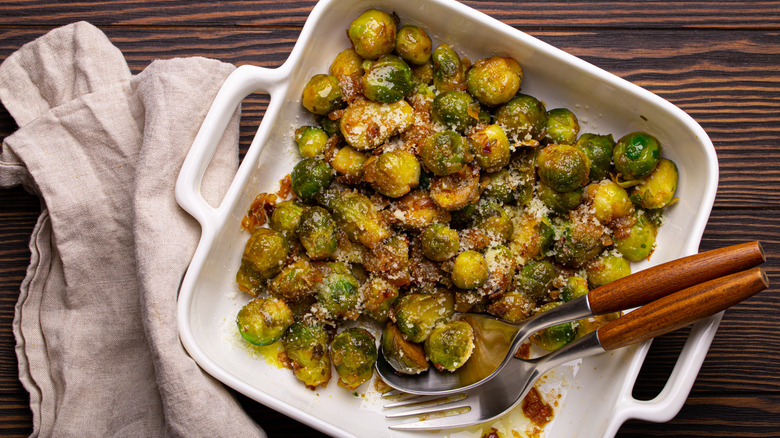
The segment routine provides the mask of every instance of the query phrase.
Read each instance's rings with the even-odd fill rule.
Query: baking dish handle
[[[218,92],[185,159],[177,179],[175,190],[175,197],[180,206],[194,217],[204,229],[212,229],[218,210],[206,202],[201,193],[202,179],[229,122],[241,102],[250,94],[260,91],[266,91],[273,95],[276,88],[285,81],[285,77],[279,69],[269,69],[255,66],[245,65],[239,67],[230,74]]]
[[[633,383],[624,391],[622,399],[618,404],[617,416],[622,420],[617,422],[618,425],[630,419],[636,419],[654,422],[664,422],[669,421],[677,415],[685,403],[714,337],[724,312],[722,312],[699,322],[692,326],[691,331],[681,351],[677,361],[664,387],[656,397],[650,400],[637,400],[632,395]]]

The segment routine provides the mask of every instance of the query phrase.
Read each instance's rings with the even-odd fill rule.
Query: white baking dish
[[[211,375],[247,396],[333,436],[411,436],[415,434],[390,431],[376,401],[355,396],[332,383],[325,389],[313,392],[297,382],[290,371],[272,366],[233,344],[229,328],[246,298],[237,292],[234,280],[247,234],[239,228],[240,220],[257,193],[277,191],[277,182],[291,170],[298,157],[291,135],[295,127],[312,121],[300,104],[301,90],[312,74],[326,72],[334,56],[349,45],[344,32],[352,20],[370,6],[398,13],[403,22],[425,26],[436,42],[447,42],[461,54],[473,60],[495,54],[515,57],[525,70],[521,91],[544,100],[548,108],[567,106],[579,116],[583,132],[612,133],[616,138],[635,130],[646,130],[660,139],[666,156],[674,160],[680,169],[679,202],[667,211],[667,222],[660,230],[658,247],[650,262],[635,264],[634,271],[696,252],[714,201],[719,168],[712,143],[700,126],[680,109],[653,94],[461,4],[447,0],[409,1],[323,0],[315,6],[288,60],[276,70],[243,65],[225,82],[205,120],[179,175],[175,194],[180,205],[200,222],[203,234],[180,290],[178,310],[180,337],[189,354]],[[548,427],[547,436],[612,437],[624,421],[633,418],[662,422],[673,418],[685,402],[721,318],[717,315],[695,325],[666,386],[654,400],[640,402],[632,397],[632,388],[650,344],[646,344],[587,359],[574,377],[564,382],[566,395],[554,420]],[[247,95],[262,91],[272,95],[268,110],[226,196],[218,208],[210,207],[200,195],[201,179],[231,115]]]

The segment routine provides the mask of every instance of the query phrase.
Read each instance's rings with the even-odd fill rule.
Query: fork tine
[[[442,397],[441,396],[423,401],[417,401],[416,403],[404,402],[394,403],[393,406],[385,406],[385,408],[391,408],[409,406],[415,407],[413,409],[403,410],[386,414],[386,418],[395,418],[412,416],[425,415],[450,410],[461,409],[465,407],[469,407],[469,400],[467,400],[467,394],[463,393],[454,395]]]
[[[384,405],[385,410],[394,408],[419,405],[434,406],[440,404],[461,400],[466,397],[466,393],[459,393],[461,394],[447,395],[438,395],[416,396],[403,399]]]
[[[469,426],[479,424],[491,419],[483,419],[478,409],[471,409],[466,412],[460,412],[448,415],[444,415],[438,418],[416,421],[411,421],[398,424],[390,425],[389,428],[394,430],[407,431],[438,430]]]

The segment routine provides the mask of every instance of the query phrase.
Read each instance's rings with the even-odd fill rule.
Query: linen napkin
[[[13,324],[21,381],[30,394],[34,436],[265,436],[261,428],[253,422],[222,385],[203,372],[184,350],[177,336],[176,302],[178,286],[196,246],[200,232],[198,224],[174,201],[174,186],[180,166],[219,87],[235,67],[214,60],[195,58],[156,61],[134,77],[119,50],[96,27],[82,21],[54,30],[20,49],[0,65],[0,98],[20,128],[4,140],[0,160],[0,187],[22,185],[42,199],[42,212],[30,240],[31,262],[21,288]],[[220,201],[238,165],[238,112],[233,118],[204,177],[203,197],[215,206]]]

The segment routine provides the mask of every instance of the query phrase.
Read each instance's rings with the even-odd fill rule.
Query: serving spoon
[[[399,374],[380,353],[376,363],[377,374],[390,386],[404,392],[423,395],[445,395],[463,391],[488,382],[510,361],[521,344],[534,333],[557,324],[635,308],[691,286],[751,268],[765,262],[765,254],[759,242],[754,241],[700,253],[675,260],[635,273],[593,290],[583,296],[516,324],[506,322],[489,316],[474,314],[457,314],[458,318],[470,324],[474,330],[474,349],[472,355],[465,365],[453,372],[432,369],[417,375]]]

